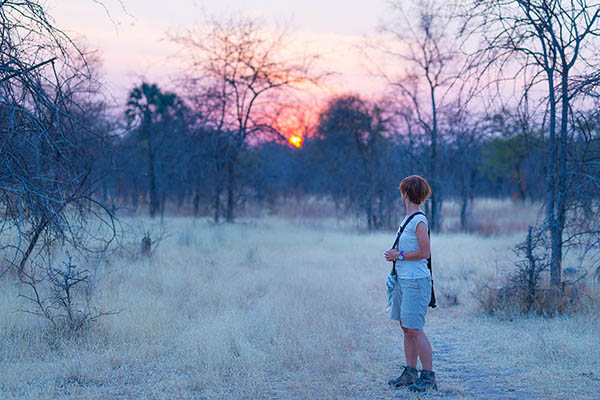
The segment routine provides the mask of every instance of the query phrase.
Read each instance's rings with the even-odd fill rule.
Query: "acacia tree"
[[[239,164],[240,154],[246,152],[250,139],[277,134],[276,130],[262,118],[260,110],[271,96],[302,84],[315,83],[318,78],[310,74],[313,57],[290,55],[287,32],[265,32],[258,20],[244,18],[209,21],[209,31],[189,30],[171,37],[185,52],[189,66],[186,78],[188,93],[203,99],[210,105],[205,114],[207,125],[215,135],[215,164],[223,173],[223,185],[218,185],[215,194],[215,208],[220,209],[222,190],[225,196],[224,215],[227,222],[234,220],[234,210],[240,193]]]
[[[563,237],[569,205],[578,194],[569,189],[568,184],[571,171],[568,165],[569,135],[573,130],[573,121],[571,117],[576,99],[598,84],[598,65],[595,57],[594,38],[600,35],[598,19],[600,15],[600,3],[583,0],[479,0],[466,3],[463,14],[465,21],[464,33],[483,36],[483,47],[474,55],[480,58],[485,57],[486,61],[479,63],[490,67],[501,65],[501,70],[512,70],[513,77],[521,73],[527,80],[522,92],[528,95],[533,87],[545,87],[546,96],[541,100],[545,103],[547,112],[546,136],[547,148],[547,188],[545,229],[549,232],[551,245],[550,279],[555,288],[560,284],[564,242]],[[516,61],[520,64],[515,68],[505,68]]]
[[[370,102],[353,95],[347,95],[333,98],[320,115],[316,131],[317,137],[311,140],[312,165],[317,165],[328,172],[319,178],[325,180],[328,193],[338,203],[346,206],[348,210],[361,214],[366,220],[366,225],[369,230],[392,226],[392,210],[394,206],[394,201],[398,196],[396,175],[390,171],[396,171],[402,162],[401,152],[396,151],[396,147],[389,134],[390,120],[385,104]]]

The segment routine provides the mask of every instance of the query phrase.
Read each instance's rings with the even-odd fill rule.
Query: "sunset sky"
[[[320,67],[340,74],[328,82],[328,91],[335,92],[353,91],[368,94],[373,93],[378,87],[377,81],[366,72],[355,46],[360,44],[364,36],[373,34],[381,17],[385,16],[386,8],[385,0],[378,0],[367,2],[359,0],[225,0],[214,1],[188,0],[172,0],[168,2],[152,0],[123,0],[124,10],[117,0],[103,1],[110,15],[99,5],[91,0],[48,0],[49,12],[55,19],[57,25],[76,38],[84,38],[87,48],[99,50],[103,61],[103,70],[110,89],[117,98],[123,98],[129,88],[143,77],[167,86],[177,72],[179,65],[175,55],[177,47],[165,40],[166,32],[201,24],[205,16],[223,16],[232,13],[264,18],[267,22],[289,23],[294,33],[294,40],[301,46],[313,49],[323,55]]]

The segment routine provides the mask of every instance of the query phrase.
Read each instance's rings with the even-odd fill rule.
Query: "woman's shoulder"
[[[427,217],[421,212],[417,212],[411,219],[407,225],[407,229],[411,225],[414,229],[411,230],[416,230],[416,228],[419,222],[424,222],[428,228],[430,226],[429,225]],[[400,222],[400,227],[402,227],[409,216],[407,216]],[[399,227],[398,232],[401,231]]]
[[[420,222],[424,222],[427,227],[429,226],[427,217],[423,214],[422,213],[418,213],[413,219],[411,222],[414,224],[415,228]]]

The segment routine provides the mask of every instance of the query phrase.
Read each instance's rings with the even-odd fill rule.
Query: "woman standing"
[[[417,391],[436,390],[437,386],[432,368],[432,347],[424,331],[425,318],[431,297],[432,280],[427,261],[430,255],[430,242],[428,232],[428,221],[421,209],[421,205],[428,199],[431,194],[430,186],[425,179],[417,175],[411,175],[402,180],[399,187],[402,197],[402,201],[406,208],[406,216],[402,222],[401,227],[410,218],[398,240],[398,248],[392,248],[384,253],[386,260],[392,262],[396,262],[396,283],[391,294],[391,319],[399,321],[404,334],[404,345],[406,364],[402,373],[398,378],[391,380],[389,384],[396,387],[407,386],[410,390]],[[422,369],[418,377],[417,362],[420,357]]]

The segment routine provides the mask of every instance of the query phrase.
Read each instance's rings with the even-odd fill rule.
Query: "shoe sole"
[[[396,388],[407,387],[413,384],[414,383],[401,384],[397,384],[388,382],[389,385]]]
[[[410,387],[409,385],[409,390],[413,391],[414,392],[419,392],[434,391],[438,391],[437,384],[435,384],[431,387],[427,388],[423,388],[423,389],[415,387]]]
[[[395,387],[406,387],[411,385],[415,383],[416,382],[416,378],[414,381],[407,383],[396,382],[397,380],[395,379],[393,380],[388,381],[388,385]]]
[[[414,381],[407,383],[405,383],[397,382],[397,379],[393,379],[395,380],[390,380],[388,381],[388,385],[396,387],[404,387],[409,386],[415,383],[416,382],[416,378]]]

